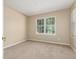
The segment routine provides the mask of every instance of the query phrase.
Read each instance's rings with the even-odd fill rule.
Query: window
[[[56,29],[55,22],[56,24],[55,19],[55,17],[48,17],[46,18],[41,18],[37,19],[37,33],[40,34],[47,34],[52,35],[56,33]]]
[[[44,19],[41,19],[37,20],[37,32],[40,33],[44,33]]]

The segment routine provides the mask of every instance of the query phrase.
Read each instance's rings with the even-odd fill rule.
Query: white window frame
[[[47,17],[40,17],[36,19],[36,34],[39,35],[56,35],[56,16],[49,16]],[[46,30],[46,19],[49,18],[50,18],[53,17],[55,18],[55,26],[54,24],[55,28],[55,33],[53,34],[47,33],[45,32]],[[40,19],[44,19],[44,28],[45,26],[44,31],[44,33],[41,33],[37,32],[37,20],[39,20]]]

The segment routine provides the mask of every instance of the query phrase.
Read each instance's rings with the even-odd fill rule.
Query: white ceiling
[[[17,9],[15,10],[22,12],[20,13],[24,13],[24,14],[29,16],[43,13],[54,11],[62,9],[69,8],[72,4],[74,1],[75,0],[5,0],[5,4],[12,8]]]

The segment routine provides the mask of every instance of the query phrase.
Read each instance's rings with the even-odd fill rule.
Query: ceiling
[[[13,8],[18,11],[25,14],[25,15],[30,16],[39,14],[53,11],[64,9],[68,8],[73,4],[74,0],[5,0],[5,5],[7,5],[12,8]]]

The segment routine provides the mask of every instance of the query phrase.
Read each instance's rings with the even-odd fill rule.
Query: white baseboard
[[[23,42],[27,40],[21,40],[19,41],[9,45],[5,46],[4,49],[7,48],[11,47],[18,44]]]
[[[69,44],[64,43],[54,42],[45,41],[34,39],[30,39],[28,40],[34,41],[43,42],[56,44],[63,45],[71,47],[74,52],[76,52],[76,49]]]
[[[35,41],[43,42],[50,43],[63,45],[70,46],[70,44],[63,43],[53,42],[46,41],[34,39],[30,39],[28,40]],[[18,44],[23,42],[27,40],[21,40],[17,42],[10,45],[5,46],[4,49],[10,47],[11,47]],[[72,49],[73,49],[73,48],[72,47]],[[74,48],[74,50],[75,50],[75,49]]]
[[[55,42],[51,41],[53,42],[47,41],[40,40],[34,39],[28,39],[34,41],[44,42],[49,43],[58,44],[63,45],[70,46],[70,44],[64,43]]]
[[[75,48],[72,46],[70,46],[74,52],[76,52],[76,48]]]

